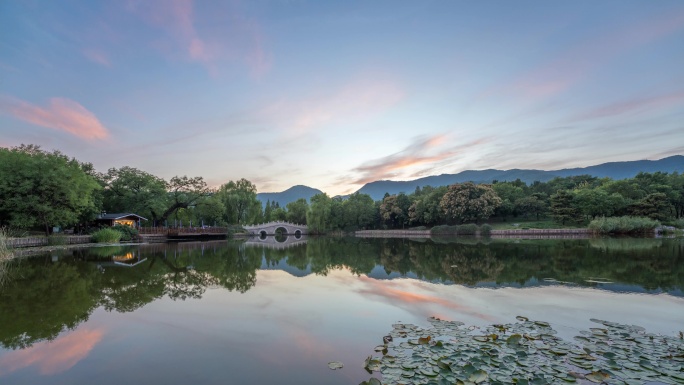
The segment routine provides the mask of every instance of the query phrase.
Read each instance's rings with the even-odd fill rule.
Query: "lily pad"
[[[341,362],[337,361],[333,361],[328,363],[328,367],[333,370],[339,369],[343,368],[344,365]]]

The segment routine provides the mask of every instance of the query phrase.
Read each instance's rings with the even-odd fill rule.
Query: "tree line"
[[[427,227],[485,221],[494,218],[505,221],[511,218],[541,219],[550,217],[560,224],[585,223],[594,218],[626,215],[646,217],[662,221],[674,221],[684,217],[684,173],[641,173],[630,179],[616,180],[585,175],[557,178],[547,182],[535,182],[529,185],[521,181],[480,184],[469,182],[437,187],[417,187],[413,193],[386,194],[382,200],[374,201],[369,195],[356,193],[346,197],[331,197],[324,193],[316,195],[309,201],[302,198],[283,207],[276,202],[267,201],[264,207],[258,199],[256,186],[246,178],[228,182],[216,188],[210,188],[202,177],[174,176],[170,181],[132,167],[111,168],[105,173],[97,172],[91,164],[80,162],[57,151],[47,152],[34,145],[23,145],[12,148],[0,148],[0,226],[24,229],[41,229],[47,234],[55,227],[85,226],[103,212],[118,213],[135,213],[148,219],[146,226],[210,225],[215,226],[252,224],[280,220],[309,225],[311,232],[349,231],[360,229],[397,229],[423,226]]]

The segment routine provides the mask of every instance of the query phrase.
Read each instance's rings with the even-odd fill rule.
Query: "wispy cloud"
[[[369,117],[383,112],[399,103],[406,96],[403,90],[396,82],[378,80],[363,79],[357,80],[329,93],[295,101],[289,100],[276,102],[264,108],[260,114],[265,120],[277,122],[291,135],[300,135],[307,132],[320,129],[326,125],[344,123]]]
[[[579,121],[617,116],[621,115],[637,113],[653,109],[668,108],[677,105],[681,106],[684,105],[684,92],[680,91],[651,97],[632,99],[610,104],[600,107],[591,110],[577,115],[571,118],[571,121]]]
[[[21,120],[40,126],[63,131],[83,139],[90,140],[100,140],[108,138],[110,134],[108,130],[98,119],[94,114],[77,102],[66,98],[51,98],[47,107],[42,107],[31,104],[25,101],[10,97],[0,97],[0,112],[7,114]]]
[[[416,167],[425,166],[432,168],[438,163],[446,161],[453,158],[467,150],[478,146],[486,142],[486,139],[480,139],[463,144],[449,146],[445,146],[448,142],[448,138],[445,134],[428,137],[417,137],[414,142],[401,151],[363,164],[351,170],[361,176],[352,180],[351,183],[356,184],[363,184],[384,179],[395,178],[408,171],[410,176],[419,173],[429,173],[429,170],[414,171]]]
[[[236,4],[227,2],[222,5],[214,3],[210,14],[197,12],[194,0],[130,0],[127,5],[128,10],[139,16],[147,23],[165,32],[172,41],[188,59],[201,63],[212,73],[216,73],[221,62],[240,61],[248,67],[251,75],[258,78],[270,70],[272,62],[270,54],[264,48],[264,36],[259,23],[255,19],[248,17]],[[201,31],[196,26],[202,26]]]
[[[509,83],[502,86],[498,86],[485,92],[486,96],[499,93],[522,95],[533,98],[548,98],[561,94],[585,79],[593,71],[624,53],[642,46],[652,43],[684,29],[684,9],[657,17],[646,19],[640,23],[627,25],[612,30],[600,35],[595,35],[562,52],[553,59],[541,64],[521,75]]]
[[[109,56],[104,52],[100,50],[94,49],[87,49],[83,51],[83,54],[88,60],[106,67],[111,67],[112,65]]]

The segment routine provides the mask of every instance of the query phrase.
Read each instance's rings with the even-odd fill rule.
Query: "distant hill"
[[[281,192],[258,193],[256,198],[262,202],[263,208],[269,200],[272,202],[277,202],[280,207],[285,207],[288,203],[293,202],[301,198],[303,198],[309,201],[311,197],[322,192],[321,190],[302,185],[298,185]]]
[[[513,181],[519,179],[528,184],[538,181],[545,182],[557,177],[563,177],[588,174],[599,177],[608,177],[616,180],[634,177],[640,172],[684,172],[684,155],[677,155],[654,161],[646,160],[604,163],[590,167],[555,170],[551,171],[514,169],[508,170],[469,170],[454,174],[446,174],[426,177],[410,181],[379,181],[368,183],[357,192],[370,195],[374,200],[381,200],[385,193],[396,194],[403,192],[409,194],[415,191],[416,187],[423,187],[428,185],[436,187],[471,181],[477,183],[490,183],[495,180],[502,181]]]

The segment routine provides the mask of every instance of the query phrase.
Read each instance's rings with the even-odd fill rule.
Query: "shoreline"
[[[575,229],[527,229],[505,230],[491,230],[489,237],[494,238],[517,238],[529,236],[538,237],[561,238],[589,238],[595,235],[589,228],[577,228]],[[380,238],[384,237],[393,238],[413,237],[418,238],[445,237],[482,237],[479,232],[472,235],[459,235],[455,233],[437,234],[431,233],[431,230],[359,230],[354,233],[354,237],[365,238]]]

